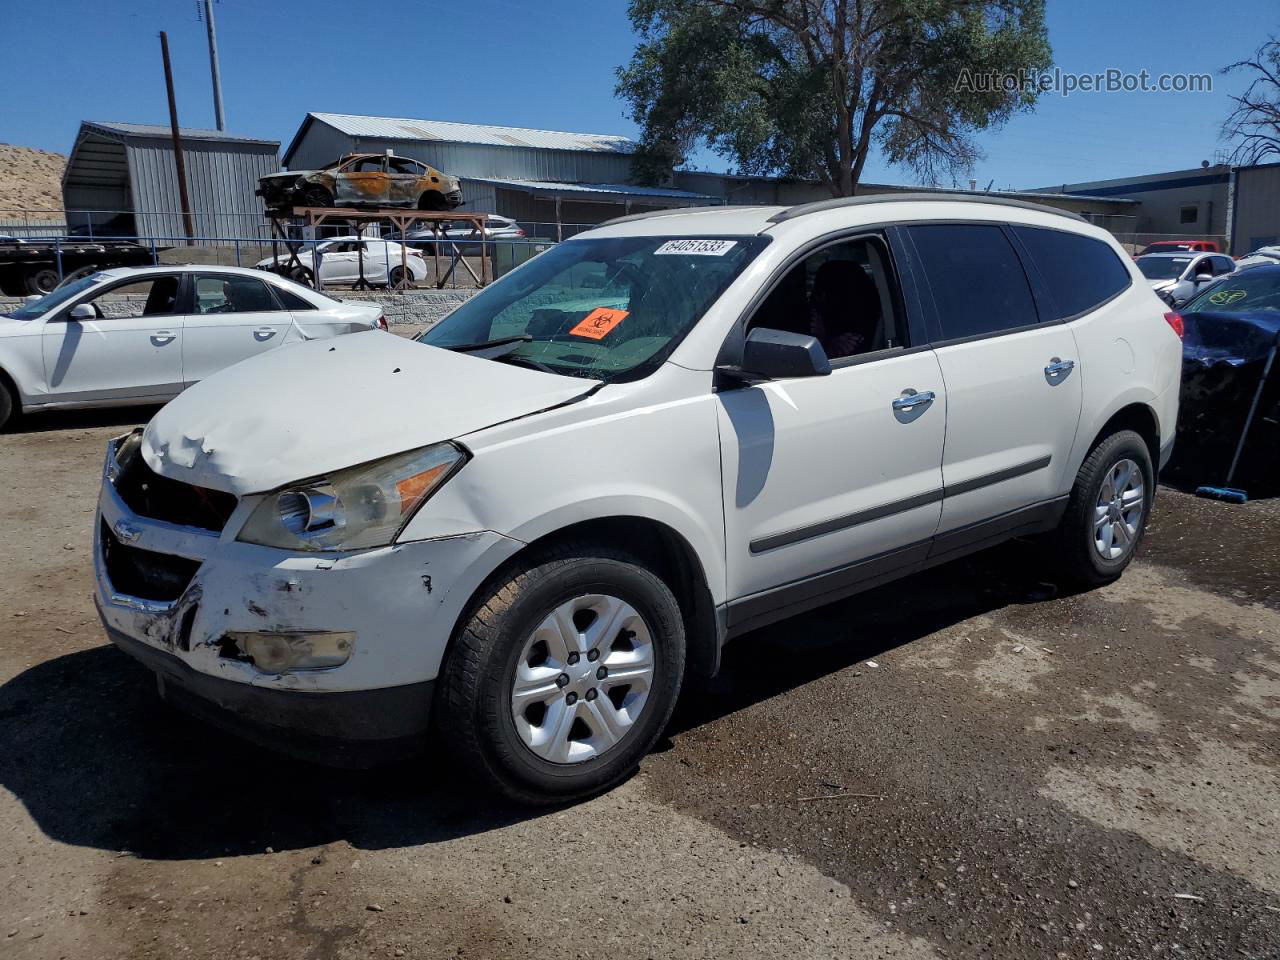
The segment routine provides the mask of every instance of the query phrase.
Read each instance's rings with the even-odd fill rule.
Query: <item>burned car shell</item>
[[[262,177],[256,192],[268,210],[286,211],[298,206],[321,207],[337,205],[342,206],[400,207],[432,210],[446,210],[458,207],[463,202],[458,179],[417,160],[382,154],[351,154],[319,170],[281,172]]]

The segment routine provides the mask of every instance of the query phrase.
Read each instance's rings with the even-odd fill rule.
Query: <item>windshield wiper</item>
[[[451,345],[446,345],[441,348],[456,352],[467,352],[516,343],[532,341],[533,337],[528,333],[521,334],[498,338],[486,341],[467,344]]]
[[[557,374],[557,372],[554,368],[547,364],[522,355],[510,352],[507,352],[488,358],[497,361],[501,361],[529,367],[547,373]]]

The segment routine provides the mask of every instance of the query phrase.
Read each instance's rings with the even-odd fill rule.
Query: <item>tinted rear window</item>
[[[910,233],[923,265],[928,285],[937,309],[943,341],[991,334],[1036,324],[1039,320],[1029,284],[1016,252],[1000,227],[993,225],[942,224],[910,227]]]
[[[1054,304],[1055,319],[1064,319],[1078,316],[1091,310],[1126,289],[1131,281],[1131,275],[1109,245],[1093,238],[1058,230],[1020,226],[1012,228],[1027,249],[1047,287]]]

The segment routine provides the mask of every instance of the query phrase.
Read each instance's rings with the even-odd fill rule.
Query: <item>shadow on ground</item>
[[[667,732],[672,736],[912,642],[965,620],[1013,605],[1042,602],[1065,595],[1056,584],[1044,580],[1044,564],[1031,543],[1012,543],[896,582],[736,638],[725,649],[720,675],[703,684],[700,697],[684,697]],[[919,603],[920,596],[928,596],[928,603]]]
[[[371,771],[352,772],[310,765],[253,746],[178,713],[159,700],[152,675],[113,647],[103,646],[40,663],[0,687],[0,782],[24,803],[42,830],[56,841],[162,859],[202,858],[317,846],[342,839],[365,850],[426,843],[482,832],[537,814],[461,791],[444,757],[428,756]],[[1052,595],[1052,591],[1017,573],[1017,564],[994,554],[927,575],[950,599],[906,627],[886,631],[866,630],[879,607],[895,608],[914,587],[910,584],[881,589],[742,638],[727,649],[723,677],[711,683],[713,696],[686,697],[669,732],[671,736],[989,609]],[[786,643],[787,656],[759,655]]]

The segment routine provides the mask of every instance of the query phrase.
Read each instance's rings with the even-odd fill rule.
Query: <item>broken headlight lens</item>
[[[269,494],[258,505],[237,537],[241,541],[285,549],[316,551],[354,550],[389,545],[419,506],[466,460],[465,452],[451,443],[441,443],[340,471]]]

